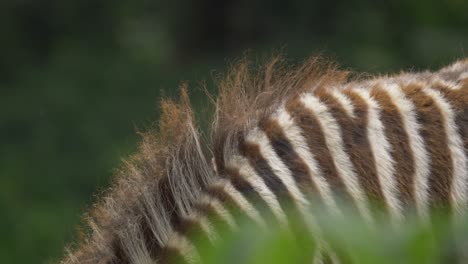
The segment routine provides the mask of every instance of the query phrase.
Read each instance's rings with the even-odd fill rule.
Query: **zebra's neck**
[[[231,122],[243,121],[242,129],[229,131],[227,121],[215,121],[215,142],[218,133],[222,134],[213,148],[216,170],[207,162],[196,130],[193,125],[190,108],[178,112],[189,116],[183,123],[188,132],[165,154],[165,177],[145,186],[151,174],[162,168],[153,168],[154,158],[145,156],[134,168],[138,188],[128,190],[139,193],[129,205],[113,208],[119,199],[110,199],[104,210],[111,219],[99,224],[90,240],[102,248],[83,250],[71,255],[64,263],[82,263],[88,253],[90,260],[104,259],[103,263],[127,262],[134,263],[162,263],[169,259],[177,258],[189,263],[195,263],[199,258],[196,245],[190,240],[189,232],[196,230],[214,243],[220,235],[211,217],[215,217],[231,229],[239,228],[235,215],[239,211],[265,230],[272,219],[281,226],[289,226],[291,211],[304,219],[313,217],[310,207],[311,200],[315,199],[333,214],[340,214],[338,197],[351,205],[367,223],[372,224],[379,215],[387,216],[396,224],[402,222],[413,209],[423,220],[434,210],[444,208],[455,216],[466,212],[468,170],[467,166],[468,124],[468,61],[464,60],[435,73],[403,74],[393,77],[381,77],[367,81],[338,84],[331,82],[318,82],[313,89],[304,89],[296,93],[285,92],[283,101],[276,99],[274,106],[263,114],[253,113]],[[179,125],[168,122],[172,128],[180,129]],[[107,221],[117,221],[106,229]],[[374,203],[380,204],[379,210],[375,210]]]
[[[468,99],[468,82],[465,77],[451,82],[435,76],[426,79],[417,74],[411,78],[407,76],[379,79],[366,84],[356,83],[338,87],[318,87],[313,91],[300,94],[286,101],[275,111],[241,136],[237,150],[229,157],[220,170],[222,179],[209,187],[202,208],[208,208],[232,228],[236,228],[235,220],[223,204],[228,201],[259,225],[265,227],[266,219],[271,216],[281,225],[288,226],[288,205],[294,205],[302,218],[311,217],[310,202],[312,198],[317,199],[334,213],[341,214],[336,197],[340,197],[352,205],[365,221],[372,225],[376,213],[389,217],[396,224],[401,223],[414,209],[421,219],[426,219],[432,210],[446,209],[455,214],[466,212],[468,174],[466,140],[468,123],[466,114]],[[210,239],[215,240],[216,232],[205,217],[194,217],[200,220],[199,227]],[[194,255],[195,247],[189,247],[190,253],[180,249],[187,259]],[[376,201],[382,206],[378,212],[372,205]]]

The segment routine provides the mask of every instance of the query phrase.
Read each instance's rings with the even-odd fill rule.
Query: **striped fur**
[[[62,263],[167,263],[176,260],[187,263],[202,263],[196,243],[191,240],[191,234],[197,233],[215,245],[220,239],[220,224],[235,232],[240,228],[236,214],[242,214],[266,231],[273,221],[286,230],[291,228],[291,219],[299,218],[320,236],[315,217],[319,212],[311,210],[311,201],[316,200],[333,214],[340,216],[339,199],[349,202],[366,222],[372,225],[377,218],[388,216],[396,226],[401,223],[413,209],[421,219],[427,220],[432,210],[443,209],[457,217],[467,212],[468,185],[468,60],[460,61],[437,72],[410,73],[364,80],[347,81],[348,75],[314,59],[302,66],[279,72],[276,60],[257,75],[250,76],[248,66],[243,62],[221,82],[210,143],[203,144],[195,126],[187,95],[183,90],[181,103],[163,102],[164,113],[160,126],[160,138],[147,134],[141,148],[141,153],[130,159],[114,186],[89,216],[90,234],[85,234],[82,242],[66,256]],[[337,262],[337,257],[322,242],[315,256],[316,263]],[[210,150],[213,154],[214,165],[208,163]]]

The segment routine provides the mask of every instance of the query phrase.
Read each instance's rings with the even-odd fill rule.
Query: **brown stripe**
[[[194,210],[202,215],[213,217],[219,216],[214,208],[210,203],[203,202],[196,202],[193,207]]]
[[[352,198],[347,191],[342,179],[338,175],[335,164],[326,144],[326,139],[324,135],[320,124],[313,112],[305,107],[300,100],[300,97],[296,97],[288,102],[286,105],[286,109],[293,119],[295,123],[302,131],[308,147],[316,160],[325,178],[337,195],[343,195],[347,198],[352,199]]]
[[[246,157],[250,164],[255,170],[257,172],[258,176],[262,178],[266,185],[272,192],[275,196],[282,210],[286,215],[287,218],[290,223],[298,223],[302,225],[306,225],[302,221],[304,220],[300,212],[300,208],[298,207],[288,189],[277,175],[273,171],[266,159],[261,155],[259,144],[243,141],[240,143],[240,153]]]
[[[232,184],[236,190],[240,192],[261,215],[263,219],[267,220],[267,222],[272,223],[279,224],[273,212],[266,202],[261,196],[251,185],[248,181],[244,179],[242,175],[240,175],[238,170],[233,168],[227,167],[226,169],[226,173],[229,173]]]
[[[239,174],[238,169],[230,167],[225,167],[223,177],[230,182],[235,189],[246,199],[261,216],[264,221],[268,224],[273,224],[278,227],[279,223],[275,217],[274,213],[265,201],[253,187]],[[235,220],[242,219],[246,219],[255,224],[254,220],[247,217],[234,199],[226,193],[225,189],[219,186],[211,186],[207,188],[206,193],[211,196],[219,199],[227,208]]]
[[[183,217],[179,217],[179,219],[178,223],[173,226],[173,230],[182,236],[191,237],[189,238],[194,238],[198,241],[199,240],[206,241],[210,241],[208,235],[203,229],[201,225],[200,219],[198,217],[194,219],[192,218]],[[198,243],[193,243],[196,245],[201,245]]]
[[[448,100],[450,104],[455,112],[457,116],[460,115],[465,116],[464,114],[468,106],[468,78],[460,81],[460,89],[452,89],[447,86],[441,82],[435,82],[429,87],[440,92],[446,100]]]
[[[160,264],[168,264],[173,263],[184,264],[188,264],[188,263],[183,256],[179,249],[171,247],[164,247],[162,251],[161,256],[158,258],[157,263]]]
[[[401,113],[387,93],[382,87],[374,87],[371,91],[371,96],[376,100],[380,107],[380,118],[383,124],[385,136],[391,147],[391,152],[390,152],[395,163],[395,175],[398,185],[400,200],[406,208],[415,207],[414,180],[413,176],[415,172],[414,163],[414,154],[410,148],[408,135],[402,120]]]
[[[421,126],[421,135],[424,139],[431,159],[431,172],[429,180],[429,200],[431,209],[444,209],[451,210],[450,196],[453,171],[451,158],[447,141],[447,135],[444,126],[444,120],[441,111],[432,99],[422,92],[422,87],[418,85],[412,84],[402,88],[407,97],[411,99],[415,105],[418,115],[418,120]]]
[[[303,194],[310,198],[318,199],[323,206],[323,201],[319,190],[314,181],[312,181],[312,176],[308,167],[302,158],[298,155],[289,141],[284,134],[283,129],[279,124],[277,120],[268,119],[267,121],[261,123],[260,126],[268,137],[272,146],[276,153],[287,167],[288,167],[300,190]]]
[[[227,194],[222,186],[218,186],[212,185],[206,188],[205,192],[208,196],[214,198],[212,199],[217,199],[223,203],[229,205],[229,206],[236,205],[235,201],[231,199],[231,197]]]
[[[199,217],[193,218],[179,217],[179,221],[173,226],[173,230],[181,236],[185,238],[192,243],[198,253],[199,253],[203,263],[205,262],[203,258],[206,256],[202,253],[207,252],[207,250],[215,250],[215,244],[210,240],[209,235],[202,227],[201,222]],[[180,260],[181,254],[182,253],[175,249],[171,253],[176,255],[169,255]],[[168,262],[171,263],[179,263],[177,262]],[[185,261],[181,263],[185,263]]]
[[[468,78],[460,81],[460,89],[456,90],[450,89],[441,83],[439,82],[435,83],[431,88],[440,91],[443,96],[449,101],[455,113],[455,122],[457,126],[458,130],[463,142],[465,156],[468,156]]]
[[[220,186],[211,186],[206,189],[206,194],[212,197],[219,199],[226,208],[236,220],[243,219],[248,219],[245,214],[235,201],[231,196],[227,194],[224,188]],[[251,195],[246,195],[239,190],[243,188],[236,187],[236,184],[232,183],[235,189],[241,193],[247,200],[253,196]],[[258,204],[259,203],[252,203],[251,201],[252,206],[254,206]],[[249,221],[253,223],[253,220]],[[255,192],[254,189],[253,192]],[[259,212],[262,213],[262,211]]]
[[[194,210],[196,210],[199,214],[207,217],[212,225],[215,231],[219,233],[224,233],[229,231],[230,230],[229,225],[225,220],[216,210],[211,203],[202,203],[198,202],[194,204]]]
[[[344,145],[353,165],[358,177],[360,185],[366,193],[368,199],[373,205],[377,205],[376,209],[383,210],[384,215],[388,215],[389,209],[385,201],[381,186],[377,175],[376,164],[367,134],[368,116],[368,104],[357,94],[350,89],[346,89],[341,92],[350,100],[353,105],[355,118],[349,117],[343,107],[330,96],[322,95],[323,99],[329,106],[333,115],[342,128]],[[376,210],[376,216],[381,216],[379,215]]]

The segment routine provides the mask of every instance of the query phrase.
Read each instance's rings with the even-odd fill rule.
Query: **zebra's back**
[[[382,77],[361,81],[346,82],[342,72],[332,71],[310,78],[306,74],[317,74],[306,67],[299,68],[296,75],[283,75],[287,80],[296,84],[277,93],[275,89],[288,84],[271,77],[260,84],[266,87],[251,94],[245,80],[238,81],[236,89],[229,91],[229,81],[221,92],[214,124],[212,146],[214,165],[208,161],[193,121],[186,93],[179,105],[169,103],[164,106],[168,120],[163,119],[162,128],[174,129],[187,128],[183,135],[170,136],[173,143],[168,147],[146,142],[142,146],[143,156],[138,156],[124,172],[132,174],[129,181],[127,175],[97,211],[96,222],[91,222],[94,232],[77,252],[70,255],[63,263],[155,263],[162,263],[175,258],[191,263],[199,261],[197,249],[188,236],[189,230],[196,230],[212,242],[220,239],[213,217],[233,230],[239,228],[235,215],[240,212],[264,229],[268,229],[271,219],[281,226],[288,227],[293,216],[307,221],[318,212],[311,211],[311,200],[316,201],[333,214],[341,215],[340,201],[344,201],[357,211],[365,222],[371,225],[380,217],[389,218],[395,224],[401,223],[414,211],[422,219],[427,219],[433,210],[443,210],[457,217],[466,213],[468,169],[467,162],[468,134],[468,61],[464,60],[437,72],[406,73],[391,77]],[[235,103],[247,109],[232,110]],[[166,151],[154,153],[153,147],[162,148]],[[159,175],[155,183],[148,184],[154,175]],[[170,120],[176,115],[181,121]],[[233,79],[245,77],[234,74]],[[127,198],[123,206],[117,204]]]

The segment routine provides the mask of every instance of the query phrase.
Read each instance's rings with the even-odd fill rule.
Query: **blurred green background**
[[[143,130],[158,118],[157,103],[161,96],[175,96],[180,81],[189,80],[192,88],[203,80],[210,80],[213,74],[224,71],[229,63],[249,49],[252,56],[265,56],[279,48],[291,59],[301,60],[318,52],[339,62],[344,68],[375,73],[393,72],[405,69],[436,68],[455,59],[465,57],[468,50],[468,1],[463,0],[331,1],[191,0],[154,1],[146,0],[1,0],[0,5],[0,257],[0,263],[42,263],[59,259],[63,252],[64,245],[72,240],[82,214],[109,183],[110,177],[123,158],[135,150],[138,137],[134,131]],[[199,112],[203,110],[202,92],[193,90],[191,94]]]

